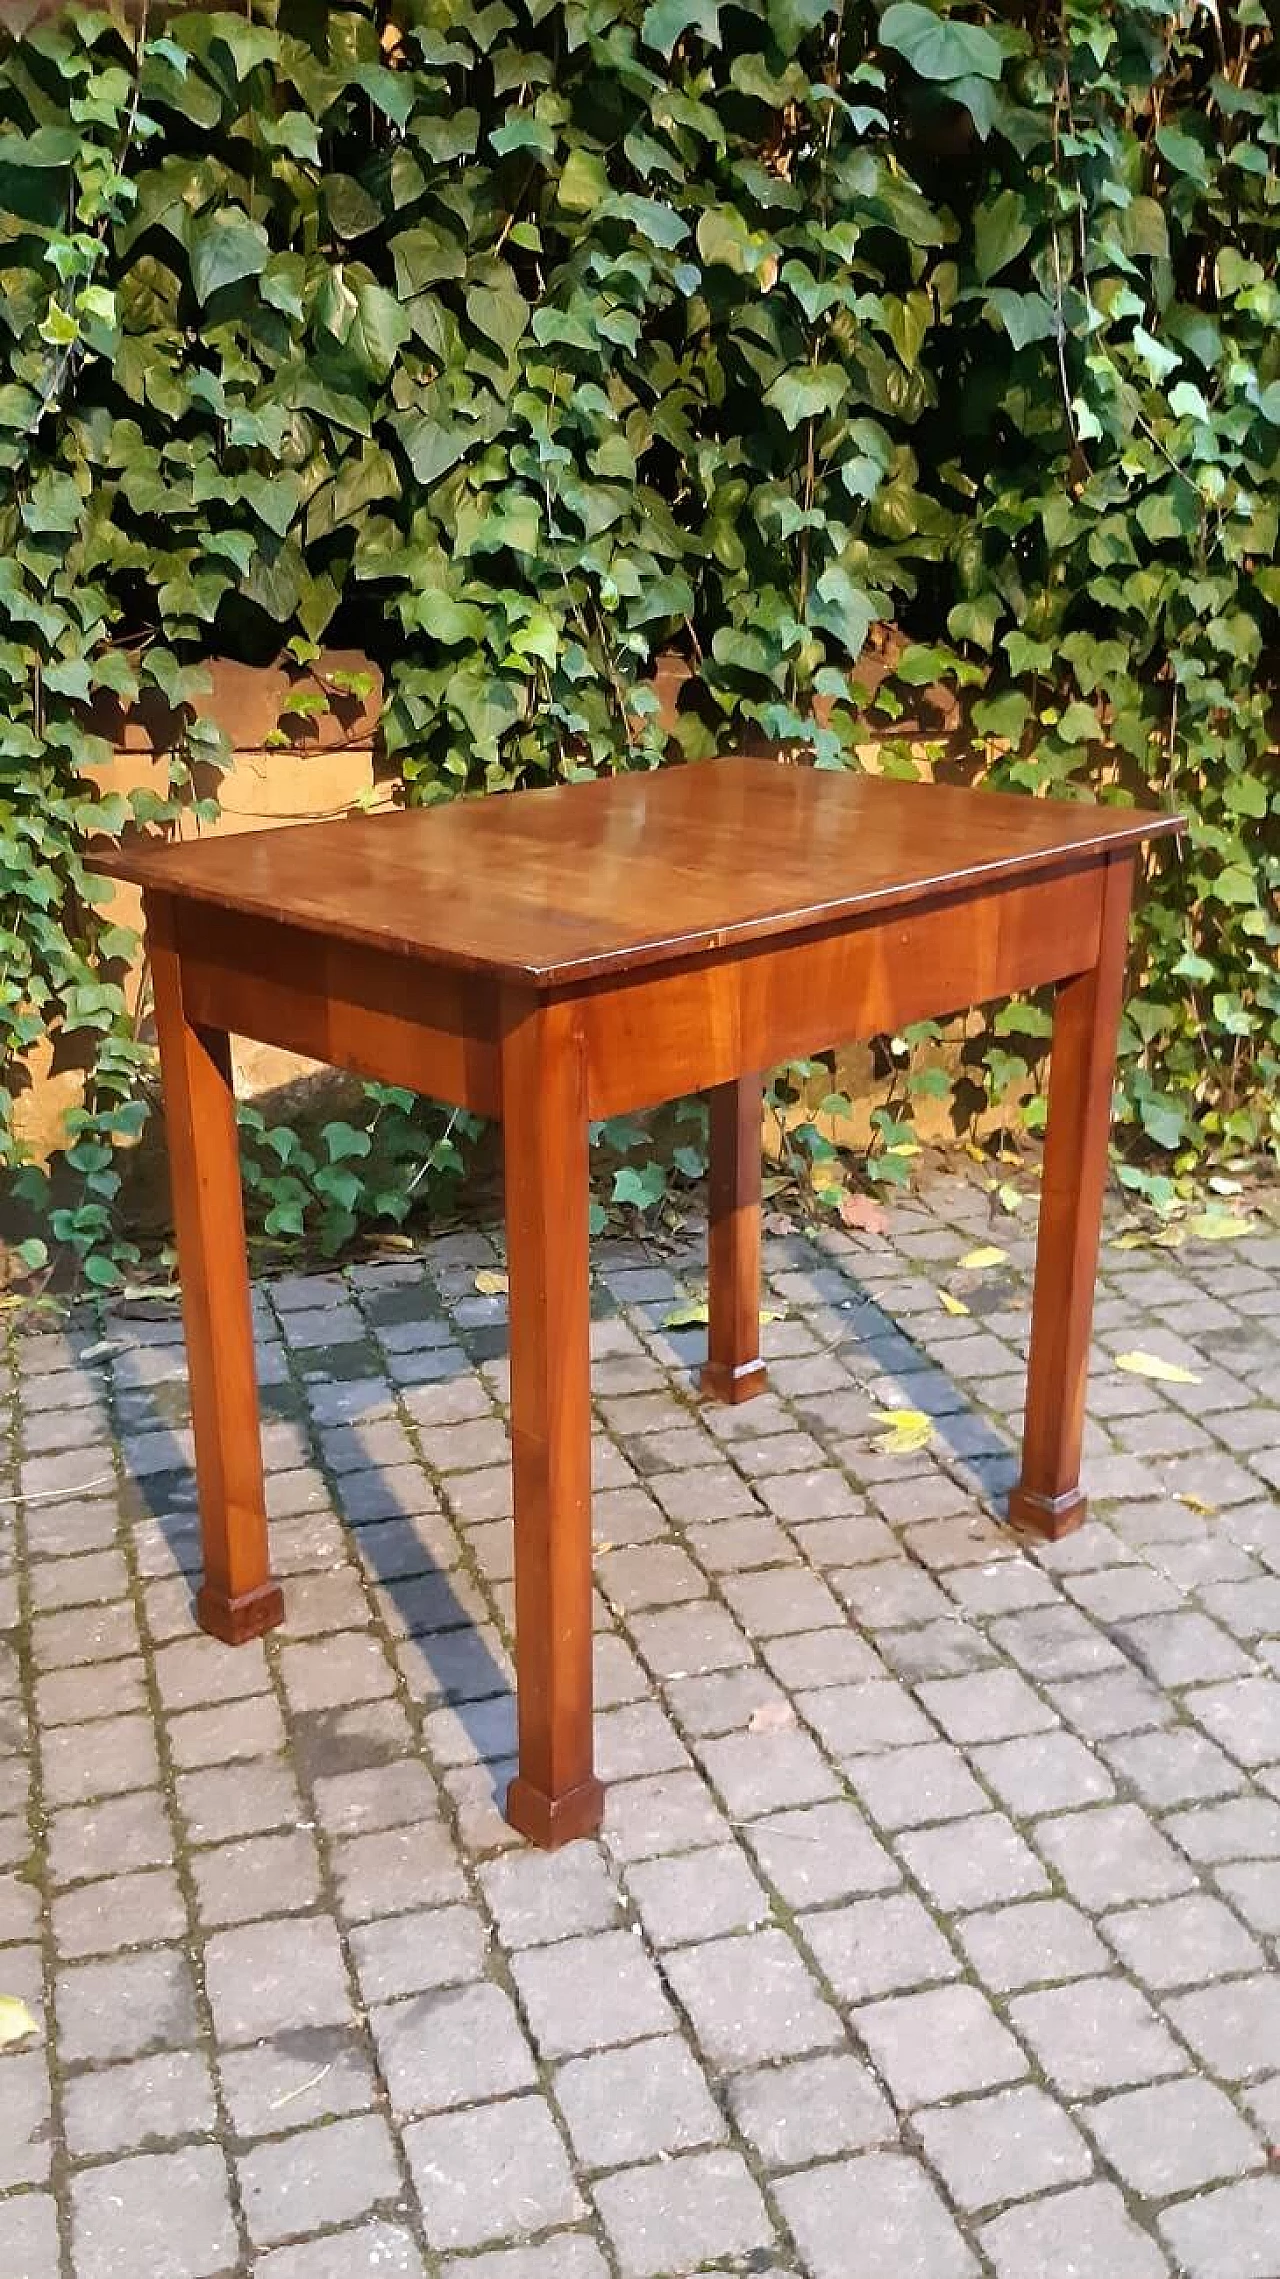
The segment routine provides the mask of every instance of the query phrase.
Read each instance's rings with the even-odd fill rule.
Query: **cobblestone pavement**
[[[700,1248],[672,1262],[601,1245],[596,1261],[599,1757],[611,1788],[604,1836],[548,1860],[512,1840],[494,1804],[511,1766],[511,1572],[503,1300],[475,1288],[498,1251],[483,1233],[438,1239],[419,1257],[258,1288],[270,1508],[289,1621],[269,1642],[231,1652],[195,1633],[188,1600],[197,1544],[177,1326],[134,1321],[18,1341],[3,1396],[0,1730],[0,1992],[29,2002],[41,2031],[0,2058],[0,2272],[4,2279],[366,2279],[656,2279],[711,2269],[826,2279],[1275,2279],[1280,2272],[1280,1355],[1280,1237],[1105,1254],[1089,1443],[1093,1522],[1059,1547],[1024,1551],[989,1516],[1013,1472],[1031,1236],[964,1178],[894,1208],[891,1238],[792,1235],[769,1242],[771,1394],[737,1412],[698,1407],[689,1372],[703,1333],[663,1323],[698,1284]],[[935,1439],[916,1454],[877,1453],[876,1405],[929,1411]],[[1115,1365],[1133,1347],[1183,1363],[1197,1382],[1152,1383]],[[1010,1264],[965,1271],[961,1258],[994,1240]]]

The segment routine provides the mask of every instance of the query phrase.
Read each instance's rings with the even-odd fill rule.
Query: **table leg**
[[[711,1398],[737,1406],[767,1389],[767,1373],[760,1357],[761,1215],[761,1077],[756,1073],[710,1089],[709,1311],[708,1358],[701,1375],[701,1390]]]
[[[189,1022],[184,1009],[180,960],[165,910],[148,903],[148,940],[160,1053],[194,1430],[204,1574],[195,1605],[201,1628],[233,1646],[255,1638],[284,1619],[283,1595],[270,1569],[250,1300],[229,1047],[226,1034]]]
[[[1111,859],[1105,872],[1099,952],[1095,967],[1060,984],[1056,996],[1049,1091],[1049,1107],[1034,1290],[1021,1477],[1010,1498],[1009,1516],[1015,1527],[1055,1540],[1082,1524],[1088,1509],[1079,1481],[1094,1292],[1107,1171],[1116,1036],[1124,992],[1128,921],[1134,866],[1131,856]]]
[[[604,1793],[593,1772],[591,1496],[587,1117],[581,1036],[572,1006],[522,999],[503,1008],[502,1085],[510,1327],[519,1769],[507,1792],[506,1817],[521,1833],[548,1850],[594,1831],[601,1819]]]

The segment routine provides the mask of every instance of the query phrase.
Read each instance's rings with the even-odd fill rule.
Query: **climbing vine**
[[[61,1245],[102,1285],[129,1269],[119,1156],[146,1119],[151,1058],[131,939],[83,857],[124,830],[191,831],[214,813],[226,742],[200,705],[204,659],[288,660],[298,679],[293,735],[322,643],[363,648],[383,671],[385,763],[410,803],[695,755],[753,738],[828,767],[941,768],[1039,793],[1184,805],[1192,829],[1143,897],[1122,1046],[1119,1136],[1125,1177],[1159,1202],[1276,1146],[1276,709],[1280,489],[1280,66],[1261,0],[1054,0],[1008,8],[833,0],[431,0],[318,8],[257,0],[242,12],[68,7],[0,50],[0,1155],[33,1222],[25,1263]],[[377,1092],[314,1140],[246,1117],[250,1191],[282,1237],[392,1223],[466,1161],[466,1124]],[[1036,1125],[1045,1014],[1027,1004],[967,1034],[963,1078],[885,1046],[903,1076],[879,1114],[871,1162],[883,1177],[903,1167],[918,1092],[954,1089],[957,1121],[994,1101]],[[115,716],[177,715],[162,789],[104,791]],[[85,1072],[53,1170],[22,1163],[23,1095],[50,1062]],[[675,724],[660,722],[654,661],[674,654],[685,666]],[[640,1154],[621,1171],[621,1200],[643,1205],[662,1191]]]

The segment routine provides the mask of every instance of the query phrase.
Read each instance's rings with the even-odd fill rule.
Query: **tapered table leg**
[[[752,1073],[710,1090],[709,1336],[707,1361],[701,1373],[702,1391],[713,1399],[736,1406],[767,1389],[767,1374],[760,1356],[761,1210],[761,1077]]]
[[[1034,1290],[1021,1477],[1010,1498],[1009,1516],[1015,1527],[1054,1540],[1080,1525],[1088,1512],[1080,1472],[1092,1314],[1106,1179],[1117,1029],[1123,1001],[1128,921],[1135,862],[1126,856],[1112,858],[1105,873],[1099,953],[1095,967],[1058,985],[1054,1019],[1046,1144]]]
[[[502,1094],[509,1287],[519,1765],[505,1802],[508,1821],[537,1845],[552,1849],[595,1830],[602,1816],[603,1791],[593,1771],[592,1682],[591,1464],[589,1382],[588,1136],[581,1036],[572,1007],[513,997],[503,1008]]]
[[[148,897],[147,918],[189,1372],[204,1568],[195,1608],[201,1628],[230,1644],[245,1643],[282,1621],[282,1592],[270,1569],[250,1300],[229,1047],[225,1033],[192,1024],[184,1009],[181,967],[167,902]]]

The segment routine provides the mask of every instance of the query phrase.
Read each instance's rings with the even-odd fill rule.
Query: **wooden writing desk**
[[[1181,827],[1173,816],[895,782],[733,759],[425,810],[125,852],[109,868],[143,886],[170,1144],[205,1562],[197,1614],[205,1630],[237,1644],[280,1622],[283,1596],[270,1571],[228,1033],[238,1032],[503,1119],[510,1293],[520,1765],[506,1802],[511,1823],[542,1846],[564,1843],[598,1825],[603,1793],[593,1771],[587,1123],[705,1088],[711,1095],[710,1329],[704,1391],[737,1403],[764,1388],[758,1326],[761,1072],[780,1061],[1048,983],[1058,986],[1021,1480],[1010,1501],[1016,1525],[1055,1537],[1084,1518],[1079,1476],[1086,1369],[1132,877],[1141,841]]]

